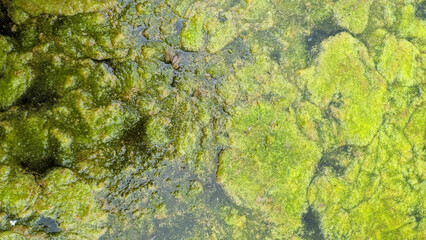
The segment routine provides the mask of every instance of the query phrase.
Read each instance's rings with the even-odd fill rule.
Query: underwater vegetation
[[[426,184],[426,108],[425,101],[426,39],[425,0],[76,0],[0,0],[0,239],[302,239],[424,239],[426,232]]]

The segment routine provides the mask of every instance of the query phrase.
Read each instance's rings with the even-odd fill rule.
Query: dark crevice
[[[48,157],[37,161],[35,161],[32,159],[23,159],[19,162],[22,168],[25,169],[29,170],[36,178],[41,178],[47,174],[50,170],[56,167],[59,167],[56,162],[56,159],[52,157]]]
[[[148,119],[146,117],[142,117],[139,121],[132,126],[132,128],[127,131],[124,135],[123,139],[124,139],[126,144],[129,145],[133,145],[141,150],[146,150],[148,146],[147,145],[145,140],[146,136],[146,124]]]
[[[25,93],[20,99],[18,99],[14,106],[18,106],[28,108],[34,108],[39,109],[44,106],[48,105],[52,105],[58,101],[59,97],[54,91],[48,91],[44,89],[40,89],[41,84],[33,84]]]
[[[0,0],[0,35],[14,37],[16,37],[16,32],[15,32],[12,30],[14,25],[16,25],[14,23],[8,15],[7,10],[3,3]]]

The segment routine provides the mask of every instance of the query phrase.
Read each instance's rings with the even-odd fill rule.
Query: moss
[[[319,134],[317,130],[317,123],[321,121],[322,117],[321,111],[318,107],[311,103],[305,101],[298,104],[296,114],[297,112],[297,120],[298,124],[303,131],[311,140],[318,141],[319,139]]]
[[[0,67],[1,71],[0,73],[3,74],[7,63],[7,59],[8,53],[12,50],[13,46],[13,45],[6,37],[2,36],[0,36],[0,45],[2,50],[0,53]]]
[[[415,9],[413,5],[409,4],[401,8],[400,11],[401,16],[399,20],[398,32],[401,37],[409,38],[413,38],[413,39],[418,48],[419,47],[421,51],[425,51],[426,35],[426,25],[425,21],[420,19],[415,16]]]
[[[0,49],[0,97],[0,157],[2,176],[0,180],[0,229],[5,236],[11,232],[33,239],[181,239],[309,239],[422,238],[424,209],[422,181],[424,160],[424,49],[422,1],[363,0],[311,1],[307,0],[247,1],[224,0],[204,1],[184,0],[64,1],[60,7],[57,0],[21,1],[4,0],[0,5],[1,26]],[[174,53],[179,55],[179,64],[170,65]],[[173,54],[165,57],[164,50],[174,46]],[[15,187],[26,191],[13,196]],[[48,229],[61,230],[53,235]],[[12,219],[19,221],[12,228]],[[28,189],[37,190],[29,196]],[[53,228],[42,224],[46,220]]]
[[[164,118],[152,118],[146,122],[146,134],[147,140],[150,144],[157,145],[163,145],[169,142],[170,141],[167,135],[167,129],[170,125],[170,119]]]
[[[412,145],[414,147],[413,151],[417,152],[419,154],[419,158],[424,157],[426,153],[425,149],[422,147],[426,137],[425,129],[426,127],[426,122],[424,121],[424,117],[426,113],[425,105],[421,105],[413,111],[412,115],[410,115],[410,118],[405,127],[404,131],[407,136],[408,140]]]
[[[339,24],[340,25],[348,30],[353,33],[356,34],[362,33],[365,29],[368,23],[369,17],[369,13],[371,2],[371,0],[363,0],[359,1],[355,0],[338,0],[334,6],[334,10],[336,18]]]
[[[184,16],[186,11],[195,1],[196,0],[166,0],[167,3],[172,6],[172,8],[176,14],[182,17]]]
[[[2,147],[4,151],[11,160],[12,162],[21,164],[35,171],[43,171],[51,165],[49,146],[49,133],[47,124],[47,120],[43,116],[29,112],[24,112],[11,116],[19,118],[21,119],[19,121],[3,122],[3,126],[6,132],[4,139],[3,137]]]
[[[337,176],[330,171],[325,172],[324,176],[320,176],[309,191],[310,200],[321,214],[324,232],[327,238],[362,238],[366,236],[373,236],[377,238],[392,238],[396,239],[408,237],[414,239],[421,239],[421,231],[416,230],[424,223],[416,222],[414,215],[421,214],[418,210],[424,208],[421,198],[422,191],[418,180],[410,177],[416,168],[415,162],[422,161],[416,157],[410,160],[409,145],[397,129],[389,129],[388,134],[381,133],[367,149],[355,152],[349,161],[353,162],[346,171],[345,175],[341,177]]]
[[[136,39],[130,37],[126,37],[130,32],[129,24],[124,24],[121,26],[114,26],[114,24],[118,24],[114,18],[105,14],[96,12],[94,13],[85,13],[79,14],[50,23],[54,27],[49,27],[47,38],[52,37],[56,45],[66,54],[75,58],[79,58],[88,57],[96,60],[100,60],[125,57],[129,52],[129,48],[135,44]],[[78,29],[74,27],[79,26]]]

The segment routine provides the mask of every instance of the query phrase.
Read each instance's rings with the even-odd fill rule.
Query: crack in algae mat
[[[315,240],[330,239],[373,239],[406,240],[425,239],[426,109],[425,103],[426,37],[426,0],[69,0],[0,0],[0,240],[41,239],[69,240],[86,239],[158,240],[163,239],[285,239]]]

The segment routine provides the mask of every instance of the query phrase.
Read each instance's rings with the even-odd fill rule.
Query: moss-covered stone
[[[313,187],[309,189],[309,200],[321,214],[322,224],[325,236],[329,238],[361,238],[365,236],[373,236],[377,238],[392,238],[397,239],[402,238],[421,239],[422,232],[415,229],[422,228],[423,223],[418,217],[424,214],[424,204],[422,200],[423,191],[420,180],[414,177],[417,174],[423,175],[422,170],[417,168],[420,159],[411,155],[410,150],[411,146],[404,138],[397,129],[389,129],[389,132],[380,134],[366,150],[359,149],[352,152],[351,163],[343,176],[336,175],[331,169],[325,170],[324,174],[316,179]]]
[[[420,48],[421,52],[425,50],[426,38],[426,24],[424,20],[420,19],[415,16],[415,9],[413,5],[409,4],[401,8],[400,11],[401,16],[399,20],[399,24],[398,31],[399,35],[406,38],[414,38],[415,41],[412,41]]]
[[[6,240],[25,240],[28,239],[24,236],[20,234],[11,232],[3,232],[1,233],[0,234],[0,238]]]
[[[13,114],[12,117],[17,117],[21,119],[18,121],[6,122],[2,122],[2,126],[5,132],[2,142],[1,148],[2,148],[5,154],[3,160],[13,163],[19,163],[33,170],[42,171],[50,166],[49,135],[49,130],[47,124],[47,119],[38,114],[30,112],[22,112],[24,113]]]
[[[213,18],[206,24],[206,28],[209,36],[208,37],[207,51],[212,52],[210,53],[215,53],[221,50],[228,44],[237,36],[238,30],[238,26],[237,22],[233,17],[232,13],[225,13],[217,18]]]

